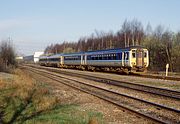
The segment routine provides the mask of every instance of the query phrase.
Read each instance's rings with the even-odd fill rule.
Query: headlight
[[[131,62],[132,65],[136,65],[136,63],[135,62]]]
[[[144,62],[144,66],[148,65],[147,64],[147,62]]]

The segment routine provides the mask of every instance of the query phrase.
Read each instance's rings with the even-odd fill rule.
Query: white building
[[[35,63],[39,62],[39,57],[45,53],[43,52],[35,52],[34,55],[34,61]]]
[[[15,59],[18,60],[23,60],[23,56],[16,56]]]
[[[23,57],[23,60],[26,62],[36,63],[39,62],[39,57],[43,54],[45,53],[43,52],[36,52],[32,55],[31,55]]]

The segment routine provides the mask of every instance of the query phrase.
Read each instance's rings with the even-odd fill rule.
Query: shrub
[[[0,45],[0,71],[10,71],[10,69],[15,67],[16,66],[15,55],[15,50],[11,42],[9,41],[2,41]]]

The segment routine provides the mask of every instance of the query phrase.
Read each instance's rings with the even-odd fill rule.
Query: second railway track
[[[98,77],[84,74],[78,74],[76,73],[63,71],[55,68],[44,67],[36,66],[30,66],[33,67],[42,69],[46,69],[46,70],[62,74],[71,75],[76,77],[83,78],[85,79],[107,84],[130,89],[137,90],[143,92],[145,92],[157,95],[166,97],[171,98],[178,100],[180,100],[180,92],[175,90],[171,90],[163,88],[159,88],[152,86],[148,86],[146,85],[133,83],[129,82],[114,80],[102,77]]]

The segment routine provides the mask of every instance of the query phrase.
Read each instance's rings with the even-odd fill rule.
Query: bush
[[[16,66],[15,55],[15,50],[11,42],[9,41],[2,41],[0,45],[0,71],[6,71],[6,72],[10,71],[10,69],[15,67]]]

